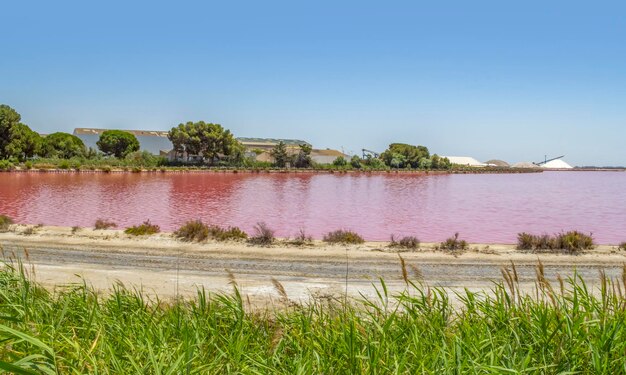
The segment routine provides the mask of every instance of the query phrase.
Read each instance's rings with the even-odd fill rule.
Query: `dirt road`
[[[20,259],[29,267],[34,267],[34,277],[45,285],[55,286],[84,281],[98,289],[107,290],[117,282],[165,297],[179,295],[192,296],[200,286],[212,291],[231,291],[229,272],[234,276],[243,293],[259,299],[278,295],[271,281],[273,277],[282,283],[290,299],[305,300],[312,296],[340,296],[345,294],[373,296],[379,278],[383,278],[392,292],[405,288],[399,257],[382,243],[370,243],[354,246],[331,246],[319,243],[305,248],[282,245],[266,248],[249,246],[243,243],[222,243],[188,244],[179,242],[164,234],[144,239],[130,238],[117,231],[93,231],[86,229],[74,234],[69,228],[44,227],[28,237],[17,232],[0,234],[1,258],[8,262]],[[419,280],[432,287],[441,287],[452,291],[489,289],[495,281],[501,281],[501,268],[515,263],[523,288],[531,289],[536,279],[535,267],[539,259],[544,264],[547,277],[554,279],[558,273],[564,277],[573,275],[574,270],[592,285],[598,281],[599,270],[603,270],[611,277],[621,277],[622,267],[626,260],[626,254],[604,247],[579,256],[546,254],[542,255],[521,253],[506,245],[473,245],[472,250],[456,256],[428,250],[402,253],[411,279]]]

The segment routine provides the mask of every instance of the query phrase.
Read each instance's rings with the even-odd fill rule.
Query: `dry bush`
[[[420,247],[420,241],[417,237],[413,236],[405,236],[397,240],[393,234],[391,237],[390,247],[395,248],[414,250]]]
[[[265,222],[259,222],[254,228],[255,233],[254,236],[250,237],[248,241],[253,244],[258,245],[262,245],[267,246],[272,244],[275,239],[274,234],[274,230],[270,229]]]
[[[467,250],[468,248],[468,243],[464,240],[459,240],[459,234],[458,232],[454,234],[454,236],[447,239],[438,246],[442,250],[452,251]]]
[[[5,215],[0,215],[0,232],[4,232],[8,230],[9,228],[14,222],[11,218]]]
[[[93,227],[97,230],[104,230],[117,227],[117,223],[104,219],[97,219]]]
[[[323,241],[334,244],[338,243],[345,244],[360,244],[364,242],[364,239],[360,235],[353,231],[347,230],[343,230],[339,229],[341,230],[336,230],[328,233],[324,236]]]

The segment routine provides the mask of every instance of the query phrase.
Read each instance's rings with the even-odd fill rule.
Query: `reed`
[[[266,310],[249,309],[235,282],[232,293],[213,294],[199,288],[195,298],[168,301],[148,297],[138,290],[117,285],[103,295],[81,283],[50,291],[33,282],[22,267],[7,265],[0,272],[0,370],[23,374],[90,373],[191,374],[216,373],[569,373],[624,374],[624,353],[626,349],[626,284],[626,265],[622,279],[601,275],[598,289],[593,289],[577,276],[562,281],[562,287],[553,287],[538,265],[536,291],[525,294],[520,292],[514,265],[502,269],[506,279],[486,292],[463,291],[453,296],[441,289],[424,287],[411,281],[406,267],[402,267],[407,289],[392,295],[383,280],[377,286],[378,298],[342,301],[313,299],[307,303]],[[285,288],[276,280],[268,280],[283,300],[288,298]]]

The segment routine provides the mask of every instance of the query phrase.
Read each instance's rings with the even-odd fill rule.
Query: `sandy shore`
[[[283,284],[290,299],[300,301],[313,297],[338,297],[346,294],[354,296],[373,296],[379,278],[383,278],[392,292],[405,288],[398,254],[404,258],[411,278],[433,287],[440,287],[451,291],[474,290],[489,290],[495,281],[501,281],[501,269],[514,263],[519,271],[522,288],[533,289],[536,280],[535,267],[538,261],[544,263],[547,277],[555,279],[558,274],[564,277],[572,276],[575,271],[592,284],[598,280],[599,271],[603,270],[611,277],[620,277],[626,258],[626,252],[617,250],[616,246],[599,246],[580,255],[556,254],[534,254],[517,251],[513,245],[491,244],[472,244],[469,251],[458,254],[450,254],[434,250],[435,244],[423,244],[419,250],[399,253],[385,242],[369,242],[359,245],[330,245],[317,240],[310,246],[299,247],[281,242],[271,247],[252,246],[244,242],[226,242],[186,243],[175,240],[169,232],[146,237],[131,237],[118,230],[74,229],[67,227],[13,225],[10,232],[0,233],[0,258],[10,262],[19,259],[31,269],[38,281],[51,288],[83,281],[104,292],[117,283],[142,289],[147,293],[166,297],[180,295],[192,297],[200,286],[210,291],[225,292],[232,290],[231,281],[233,276],[243,293],[259,301],[279,298],[271,279],[275,279]],[[30,227],[33,233],[25,234]]]

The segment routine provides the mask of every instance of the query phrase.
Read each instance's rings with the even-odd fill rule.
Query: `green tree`
[[[211,164],[219,160],[225,159],[232,163],[240,162],[243,158],[245,149],[229,130],[223,128],[220,124],[206,123],[203,120],[198,122],[188,122],[184,124],[180,124],[176,127],[172,128],[168,134],[168,138],[172,142],[174,151],[178,155],[187,154],[187,160],[193,155],[202,156]]]
[[[41,137],[38,133],[33,131],[26,125],[21,123],[18,123],[11,127],[10,133],[9,142],[5,147],[5,153],[7,157],[13,157],[21,161],[23,161],[40,153],[42,141]]]
[[[418,168],[422,159],[430,159],[429,149],[424,146],[416,146],[398,143],[392,143],[386,151],[382,153],[380,157],[386,165],[396,168],[405,168],[409,167],[414,168]]]
[[[82,140],[76,136],[68,133],[58,132],[43,137],[41,151],[40,155],[46,157],[53,157],[67,159],[74,157],[84,157],[87,151],[87,150]]]
[[[15,110],[7,105],[2,104],[0,107],[0,158],[4,159],[10,157],[6,150],[7,145],[11,142],[11,131],[13,127],[20,123],[21,117]]]
[[[333,161],[333,165],[339,167],[343,167],[347,165],[348,164],[347,160],[342,156],[339,156]]]
[[[270,149],[270,154],[274,159],[274,163],[277,167],[282,168],[286,167],[289,162],[290,162],[290,158],[288,154],[287,147],[281,140],[271,151]]]
[[[130,153],[139,150],[140,146],[136,137],[132,134],[128,132],[119,130],[107,130],[101,134],[100,138],[97,143],[98,148],[106,155],[113,155],[117,158],[123,158]]]
[[[353,155],[350,161],[351,166],[356,169],[360,169],[362,166],[362,161],[360,157],[356,155]]]
[[[311,154],[312,150],[312,146],[309,145],[305,143],[300,145],[300,150],[296,157],[295,162],[295,167],[298,168],[309,168],[312,164]]]

